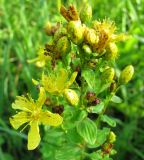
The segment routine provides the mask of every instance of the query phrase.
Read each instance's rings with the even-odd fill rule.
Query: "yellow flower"
[[[77,72],[74,72],[71,76],[69,80],[68,77],[68,73],[65,69],[61,69],[58,71],[57,69],[56,71],[49,74],[48,76],[44,74],[42,74],[41,84],[45,89],[48,92],[53,94],[57,94],[64,93],[65,89],[68,89],[70,86],[74,81],[77,75]]]
[[[38,52],[38,57],[34,58],[35,59],[28,60],[28,63],[36,63],[36,66],[41,67],[45,66],[46,62],[50,60],[51,60],[51,56],[47,55],[44,49],[42,48],[40,48]]]
[[[32,96],[28,96],[28,98],[27,98],[23,96],[17,96],[17,97],[16,101],[12,104],[12,108],[18,110],[22,110],[15,115],[10,118],[10,122],[13,127],[13,128],[17,129],[24,124],[28,125],[30,125],[30,129],[28,133],[28,150],[32,150],[36,148],[39,145],[40,141],[39,126],[41,123],[45,125],[57,126],[61,124],[63,120],[61,116],[58,114],[54,114],[48,111],[44,111],[42,110],[42,106],[44,103],[46,99],[46,96],[44,88],[41,87],[40,90],[39,97],[37,101],[35,101],[30,97]]]

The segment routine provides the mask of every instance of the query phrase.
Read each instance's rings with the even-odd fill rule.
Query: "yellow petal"
[[[35,104],[34,101],[30,96],[27,98],[23,96],[17,96],[15,101],[16,102],[12,103],[12,107],[13,109],[17,109],[25,111],[30,112],[34,109]]]
[[[13,128],[17,129],[22,125],[27,122],[30,121],[30,116],[28,112],[21,111],[23,112],[20,112],[17,114],[11,117],[13,118],[10,118],[10,122],[13,127]]]
[[[44,87],[44,88],[47,92],[52,93],[57,91],[55,78],[51,76],[47,76],[43,74],[42,73],[42,78],[41,82]]]
[[[69,81],[67,83],[67,87],[68,89],[70,85],[74,82],[77,75],[77,72],[74,72],[71,76]]]
[[[32,121],[30,125],[30,129],[28,135],[28,150],[33,150],[39,145],[41,137],[40,139],[40,137],[39,130],[38,121]]]
[[[46,112],[42,112],[40,118],[40,122],[45,125],[57,126],[61,124],[63,120],[63,118],[58,114],[54,114],[48,111],[44,111]]]
[[[66,83],[67,77],[68,79],[68,74],[65,69],[61,69],[60,72],[60,73],[56,79],[56,85],[59,92],[62,92],[64,90]]]
[[[36,103],[37,103],[37,106],[41,108],[44,103],[46,99],[46,95],[45,91],[43,87],[40,88],[39,97]]]

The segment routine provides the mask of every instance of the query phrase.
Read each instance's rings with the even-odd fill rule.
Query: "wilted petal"
[[[61,124],[63,120],[63,118],[58,114],[54,114],[50,112],[46,111],[44,112],[42,112],[40,118],[40,122],[45,125],[57,126]]]
[[[39,121],[34,121],[36,120],[32,121],[30,125],[30,129],[28,135],[28,150],[33,150],[39,145],[41,137],[40,139],[39,129],[38,122]]]
[[[15,115],[10,118],[10,122],[13,127],[13,128],[17,129],[22,125],[25,123],[30,121],[30,116],[28,112],[22,112],[24,111],[20,112],[19,113]]]

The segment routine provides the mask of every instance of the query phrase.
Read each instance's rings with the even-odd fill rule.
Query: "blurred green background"
[[[0,0],[0,160],[43,160],[47,150],[42,150],[41,147],[31,152],[26,149],[27,138],[24,133],[19,133],[12,129],[9,123],[9,117],[14,113],[11,108],[11,104],[17,95],[23,94],[29,91],[35,96],[35,89],[32,84],[31,79],[36,77],[38,75],[39,69],[35,69],[35,66],[31,64],[27,64],[27,60],[36,56],[36,52],[39,47],[44,45],[48,41],[48,37],[44,34],[43,29],[44,24],[48,21],[54,22],[64,20],[60,15],[59,10],[61,3],[67,6],[69,4],[73,4],[80,8],[83,1],[69,0],[23,0]],[[115,131],[117,134],[117,140],[115,147],[118,152],[114,159],[117,160],[125,160],[129,159],[136,160],[144,160],[144,0],[89,0],[89,2],[92,6],[93,10],[93,19],[101,20],[105,18],[109,18],[115,21],[118,28],[118,32],[126,32],[133,36],[131,39],[119,44],[119,49],[120,55],[117,61],[117,70],[122,69],[127,65],[132,64],[135,68],[135,74],[133,80],[127,85],[122,88],[121,89],[118,94],[123,100],[123,104],[110,104],[108,112],[116,118],[118,123]]]

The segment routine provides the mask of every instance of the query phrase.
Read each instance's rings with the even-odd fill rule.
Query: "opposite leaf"
[[[90,144],[94,144],[96,140],[97,130],[96,124],[91,120],[88,118],[85,119],[78,124],[77,126],[77,130],[80,136],[83,137],[83,138],[86,142]]]

